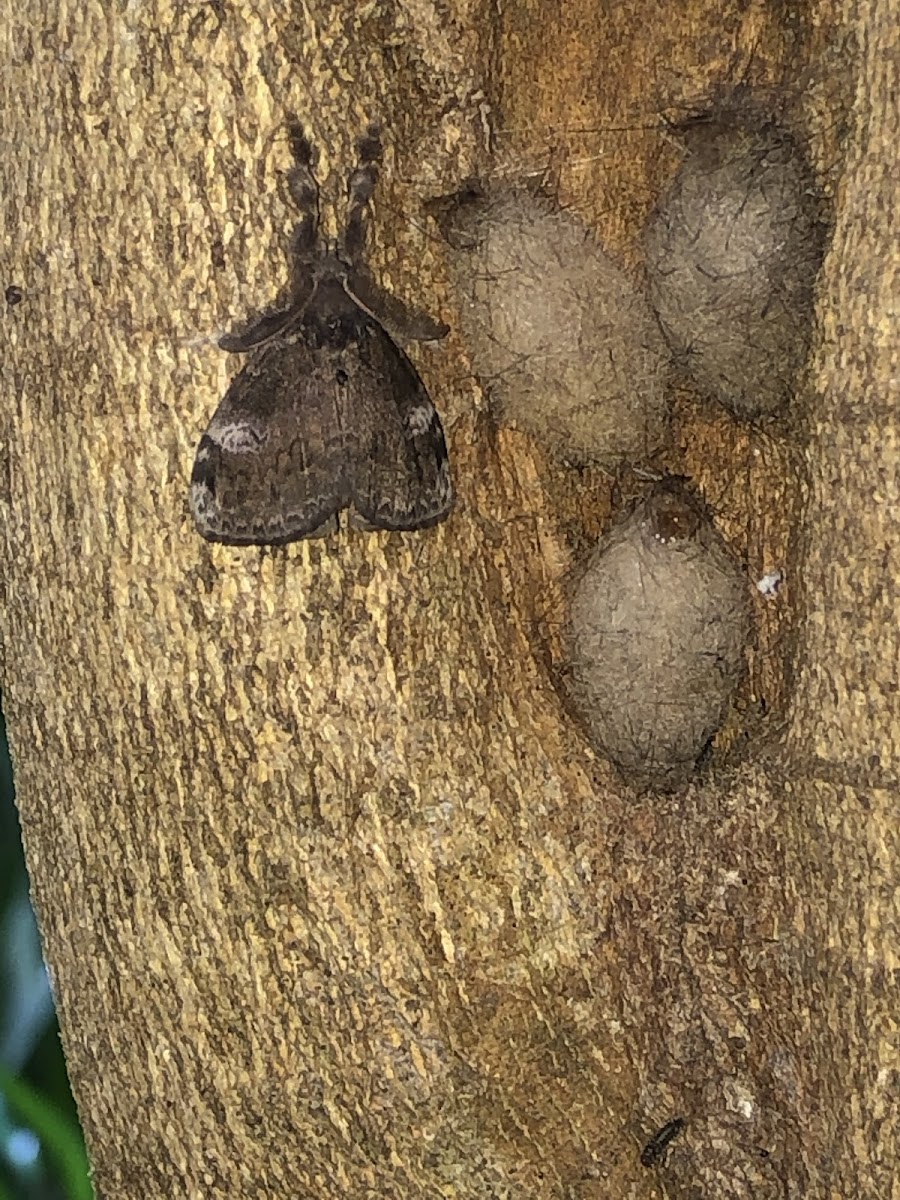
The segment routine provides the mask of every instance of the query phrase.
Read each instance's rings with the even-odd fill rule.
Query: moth
[[[640,1156],[641,1164],[646,1167],[652,1167],[663,1157],[669,1145],[682,1131],[686,1123],[684,1117],[676,1117],[667,1122],[651,1137],[644,1147]]]
[[[198,445],[190,485],[190,508],[200,534],[208,540],[239,545],[277,545],[337,530],[339,511],[351,507],[353,525],[367,529],[410,530],[431,526],[448,516],[454,497],[442,424],[422,380],[397,340],[439,340],[448,327],[412,310],[377,286],[365,262],[367,212],[376,182],[382,144],[374,127],[358,143],[359,163],[349,176],[346,221],[336,244],[329,244],[319,234],[319,189],[313,171],[313,147],[298,123],[287,126],[295,165],[288,175],[289,192],[301,215],[292,240],[292,269],[287,306],[267,313],[243,331],[222,336],[218,344],[226,351],[251,355],[224,395]]]

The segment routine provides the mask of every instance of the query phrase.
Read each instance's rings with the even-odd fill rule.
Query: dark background
[[[52,995],[29,898],[5,727],[0,713],[0,1200],[93,1200],[83,1141],[67,1078]]]

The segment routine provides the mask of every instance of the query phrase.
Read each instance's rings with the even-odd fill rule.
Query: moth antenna
[[[295,164],[312,170],[314,163],[314,151],[312,143],[302,123],[294,116],[290,116],[286,122],[289,143]]]
[[[358,142],[358,164],[348,179],[348,211],[342,245],[343,255],[350,264],[361,263],[364,253],[367,228],[367,211],[378,177],[378,168],[383,152],[378,125],[369,125],[366,133]]]
[[[361,166],[380,161],[383,151],[380,126],[376,123],[371,123],[367,128],[366,134],[359,139],[357,146]]]
[[[294,117],[287,122],[288,138],[294,163],[287,176],[289,192],[301,215],[293,236],[293,249],[296,256],[303,258],[308,257],[315,248],[319,219],[319,188],[313,172],[315,154],[311,142],[301,123]]]

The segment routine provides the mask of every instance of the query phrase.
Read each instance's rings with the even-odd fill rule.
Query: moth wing
[[[353,388],[347,394],[351,406],[344,419],[352,450],[350,473],[352,502],[365,524],[375,529],[406,530],[428,527],[442,520],[450,511],[454,498],[444,433],[439,416],[413,364],[381,327],[369,322],[362,325],[352,362],[348,352],[346,366]]]
[[[348,501],[347,452],[333,379],[307,343],[302,328],[286,337],[271,341],[255,353],[232,382],[199,443],[191,478],[190,507],[199,531],[206,539],[231,544],[281,544],[317,534]]]
[[[243,353],[259,347],[275,338],[285,336],[301,322],[315,288],[315,281],[311,278],[298,283],[290,305],[286,308],[264,314],[244,330],[223,335],[218,342],[221,349],[234,353]]]
[[[233,353],[244,353],[258,347],[283,333],[292,315],[292,310],[283,310],[263,316],[247,330],[225,334],[219,338],[218,344],[221,349]]]
[[[449,332],[449,326],[410,306],[391,294],[378,287],[368,270],[360,264],[356,264],[349,276],[345,285],[348,294],[357,306],[387,330],[390,336],[417,341],[440,340]]]

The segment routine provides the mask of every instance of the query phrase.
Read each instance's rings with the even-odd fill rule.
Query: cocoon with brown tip
[[[448,256],[461,300],[461,325],[473,362],[500,419],[536,436],[558,457],[573,464],[637,462],[651,455],[667,439],[668,411],[665,387],[669,354],[647,299],[601,248],[591,231],[572,213],[558,208],[545,198],[522,190],[464,196],[445,211],[443,224],[451,249]]]
[[[592,743],[637,783],[670,791],[687,781],[699,756],[723,720],[743,668],[743,650],[749,630],[748,582],[710,520],[706,508],[677,477],[662,481],[600,540],[572,594],[569,630],[572,699]]]
[[[793,396],[798,374],[807,358],[812,331],[814,282],[823,256],[825,229],[820,192],[802,147],[790,132],[746,104],[733,110],[693,119],[677,127],[687,153],[673,183],[647,223],[644,236],[650,296],[668,340],[699,389],[744,419],[776,414]]]

